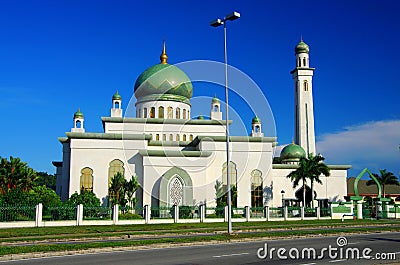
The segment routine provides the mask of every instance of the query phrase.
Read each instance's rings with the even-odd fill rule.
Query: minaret
[[[252,132],[251,136],[254,137],[262,137],[265,135],[262,132],[262,127],[261,119],[256,115],[252,120]]]
[[[122,102],[122,98],[119,94],[118,91],[118,89],[114,95],[113,94],[112,100],[111,117],[122,117],[122,106],[121,108]]]
[[[84,116],[82,112],[81,113],[80,108],[78,108],[77,112],[74,113],[74,126],[71,130],[71,132],[80,132],[84,133],[85,132],[84,125]]]
[[[301,39],[295,48],[296,62],[296,68],[290,72],[294,81],[295,109],[295,143],[303,148],[307,154],[311,153],[316,154],[314,124],[314,117],[312,89],[312,80],[314,69],[309,67],[309,46]]]
[[[222,120],[222,114],[220,106],[220,101],[215,95],[213,99],[212,100],[211,105],[211,109],[210,116],[211,120]]]

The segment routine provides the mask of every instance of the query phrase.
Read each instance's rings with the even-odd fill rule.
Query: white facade
[[[132,176],[137,176],[141,188],[135,193],[139,205],[161,206],[206,204],[215,207],[216,192],[214,187],[217,180],[226,185],[226,176],[223,172],[226,165],[225,121],[223,121],[219,101],[215,97],[212,101],[211,119],[190,119],[191,105],[184,95],[189,95],[191,91],[180,91],[178,96],[168,95],[161,100],[149,101],[137,101],[136,112],[129,115],[137,118],[122,118],[122,100],[117,92],[113,99],[110,117],[102,117],[104,132],[98,133],[85,132],[83,125],[83,114],[79,112],[81,124],[80,130],[76,130],[76,119],[72,131],[59,139],[63,146],[63,161],[53,163],[57,168],[57,193],[65,200],[88,185],[104,204],[108,204],[108,188],[110,179],[118,169],[128,180]],[[297,164],[273,164],[274,148],[278,139],[274,136],[264,137],[260,120],[256,116],[252,121],[252,129],[251,136],[232,136],[230,145],[231,156],[231,181],[238,189],[237,207],[252,206],[266,206],[282,206],[282,199],[296,201],[296,192],[302,187],[292,188],[292,182],[286,176],[297,168]],[[296,110],[299,116],[296,120],[296,140],[306,151],[315,153],[315,144],[312,96],[312,79],[313,69],[308,67],[308,54],[297,54],[297,60],[304,60],[307,64],[292,71],[296,84],[308,81],[308,91],[295,91],[295,101],[299,106]],[[351,166],[331,166],[331,177],[322,177],[323,185],[315,184],[317,199],[334,201],[343,200],[347,193],[346,188],[347,169]],[[143,92],[149,98],[152,86]],[[162,63],[167,64],[164,46]],[[150,117],[150,109],[154,107],[154,113]],[[183,97],[184,101],[176,100]]]

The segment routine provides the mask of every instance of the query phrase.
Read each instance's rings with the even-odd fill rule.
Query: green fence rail
[[[179,206],[179,219],[196,219],[200,218],[200,210],[198,206]]]
[[[206,209],[205,218],[224,218],[225,207],[206,207]]]
[[[251,207],[250,210],[250,218],[264,218],[265,216],[265,208],[263,207]]]
[[[304,210],[304,216],[307,217],[317,217],[317,212],[316,208],[309,207],[305,207]]]
[[[23,221],[34,221],[35,219],[35,206],[4,206],[4,205],[0,207],[0,222]]]
[[[272,218],[280,218],[284,217],[284,211],[283,207],[270,207],[269,210],[269,217]]]
[[[133,208],[132,208],[128,206],[127,207],[121,208],[119,210],[119,219],[122,220],[129,220],[140,219],[144,219],[144,207],[141,207],[137,206]]]
[[[330,207],[326,207],[328,208],[320,208],[320,217],[331,217],[331,211]]]
[[[287,212],[288,216],[286,217],[290,218],[301,217],[301,207],[288,206],[287,208]]]
[[[112,218],[112,208],[110,207],[94,206],[96,207],[83,207],[83,219],[86,220],[111,220]]]
[[[77,215],[77,211],[75,206],[44,206],[43,209],[43,215],[42,217],[43,221],[52,221],[71,220],[76,220]]]
[[[169,219],[173,218],[173,207],[152,207],[150,208],[151,212],[151,218],[154,219]]]

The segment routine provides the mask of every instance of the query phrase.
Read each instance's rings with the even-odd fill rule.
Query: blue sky
[[[318,141],[317,146],[329,163],[354,164],[350,176],[355,174],[365,167],[370,167],[374,172],[383,167],[398,175],[400,171],[400,129],[399,90],[400,54],[398,50],[400,39],[400,2],[396,1],[233,1],[117,1],[1,1],[0,18],[0,109],[4,117],[0,133],[0,156],[7,157],[11,155],[20,157],[38,171],[55,172],[50,161],[62,159],[61,144],[56,140],[72,127],[72,115],[79,106],[85,115],[85,127],[87,131],[102,131],[100,117],[109,115],[112,94],[118,89],[126,105],[133,94],[133,85],[138,75],[149,66],[158,63],[162,40],[166,38],[169,63],[178,63],[193,60],[206,60],[223,61],[222,30],[210,27],[209,22],[234,10],[240,11],[242,17],[228,26],[228,49],[229,63],[251,77],[263,91],[273,111],[279,144],[290,143],[293,137],[293,83],[290,72],[295,66],[294,49],[301,35],[310,46],[310,65],[315,68],[314,88],[315,127]],[[215,89],[195,91],[195,96],[214,96]],[[244,111],[240,116],[244,121],[252,118],[250,112]],[[271,122],[265,121],[264,127]]]

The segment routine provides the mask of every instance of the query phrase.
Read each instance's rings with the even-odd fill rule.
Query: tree
[[[29,167],[28,167],[26,163],[21,161],[20,158],[15,158],[10,155],[10,162],[5,158],[1,158],[0,165],[0,191],[3,195],[11,190],[19,188],[23,191],[28,191],[32,189],[34,185],[35,180],[37,177],[35,171]]]
[[[124,188],[124,190],[126,194],[127,199],[131,207],[134,207],[136,203],[136,198],[134,198],[134,195],[138,188],[139,188],[139,184],[136,176],[132,176],[130,181],[125,181]]]
[[[224,210],[223,208],[228,205],[227,204],[228,196],[227,191],[227,187],[226,185],[222,185],[222,182],[217,180],[215,185],[214,186],[216,194],[216,202],[217,206],[216,213],[217,216],[222,216]],[[237,189],[235,185],[231,185],[231,205],[236,206],[237,202]]]
[[[85,207],[99,207],[101,203],[99,198],[96,197],[95,193],[91,192],[93,191],[81,190],[80,194],[79,194],[76,192],[73,194],[71,196],[66,202],[67,205],[71,205],[75,206],[81,204]]]
[[[50,174],[49,174],[46,172],[37,172],[36,174],[38,178],[35,181],[35,185],[37,186],[41,186],[45,185],[46,187],[51,189],[56,190],[56,175]]]
[[[110,200],[112,204],[113,205],[118,204],[123,207],[126,205],[125,192],[126,180],[121,172],[117,172],[111,180],[110,186],[109,188]]]
[[[296,170],[291,172],[286,178],[290,178],[293,183],[293,188],[296,188],[302,181],[303,189],[303,206],[306,207],[306,182],[309,178],[311,183],[312,201],[312,207],[314,206],[313,201],[314,197],[314,193],[313,186],[314,182],[321,183],[321,180],[318,178],[322,175],[328,176],[330,175],[329,168],[322,162],[324,159],[319,153],[316,157],[312,154],[309,154],[307,158],[305,157],[300,158],[299,166]]]
[[[386,171],[386,169],[382,169],[384,170],[379,170],[380,174],[372,173],[373,175],[377,180],[381,186],[382,188],[383,197],[385,197],[385,185],[400,185],[398,178],[391,172]],[[368,180],[366,184],[368,186],[372,185],[376,185],[375,181],[371,178],[371,180]]]

